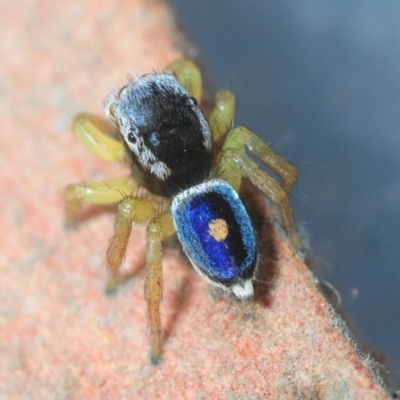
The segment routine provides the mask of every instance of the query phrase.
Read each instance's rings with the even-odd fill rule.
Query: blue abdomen
[[[212,180],[193,187],[181,193],[173,199],[172,208],[172,214],[178,238],[184,250],[196,268],[214,282],[226,285],[232,284],[239,279],[249,278],[253,273],[256,261],[256,240],[252,224],[245,208],[232,187],[222,180]]]

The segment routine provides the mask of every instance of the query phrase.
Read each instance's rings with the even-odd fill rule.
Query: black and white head
[[[147,74],[131,82],[120,90],[113,91],[108,97],[105,103],[105,111],[109,120],[115,124],[121,135],[126,147],[131,162],[145,177],[149,181],[157,180],[162,182],[167,181],[177,186],[192,184],[190,175],[197,176],[200,168],[208,168],[211,161],[212,136],[207,122],[195,99],[179,83],[171,73],[162,73],[160,74]],[[204,179],[204,175],[197,178]],[[209,160],[203,165],[205,159]]]

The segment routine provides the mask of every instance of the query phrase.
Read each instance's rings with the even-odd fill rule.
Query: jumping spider
[[[166,72],[145,75],[112,92],[105,101],[105,115],[115,131],[112,136],[104,127],[104,121],[87,114],[79,114],[73,121],[73,132],[89,151],[108,162],[128,162],[131,169],[130,176],[109,181],[85,183],[67,186],[65,193],[67,226],[77,223],[77,211],[82,202],[102,205],[119,203],[112,238],[107,251],[107,265],[109,273],[107,292],[115,291],[118,283],[118,271],[125,252],[133,223],[149,222],[147,228],[145,290],[151,335],[151,362],[156,365],[161,355],[160,301],[162,296],[162,245],[165,240],[176,234],[193,267],[211,284],[233,292],[239,299],[253,296],[253,281],[259,257],[254,229],[244,205],[237,195],[243,177],[247,178],[278,206],[284,225],[294,247],[299,247],[299,240],[294,229],[288,198],[288,193],[297,179],[297,170],[273,151],[257,136],[242,126],[231,128],[236,104],[232,92],[222,90],[217,93],[215,107],[207,120],[199,106],[202,99],[202,79],[198,68],[189,60],[178,60],[170,65]],[[246,148],[282,179],[282,186],[259,167],[246,154]],[[138,187],[146,189],[144,196],[136,196]]]

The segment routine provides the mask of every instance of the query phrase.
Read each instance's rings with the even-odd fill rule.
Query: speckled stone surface
[[[112,299],[103,295],[106,276],[105,253],[112,230],[114,213],[112,208],[102,211],[95,207],[85,207],[80,228],[71,232],[63,229],[63,188],[69,183],[116,177],[129,172],[125,166],[107,164],[87,153],[70,132],[71,119],[80,110],[102,114],[102,102],[110,90],[126,82],[126,75],[141,74],[164,66],[179,55],[174,46],[175,22],[164,3],[156,1],[76,1],[62,2],[21,0],[13,3],[2,0],[0,4],[1,49],[0,86],[1,153],[0,160],[0,230],[2,234],[0,257],[0,399],[305,399],[382,399],[388,396],[376,382],[365,359],[360,357],[344,336],[324,299],[318,292],[306,267],[279,237],[274,244],[274,269],[263,294],[261,290],[255,302],[240,302],[213,289],[186,265],[181,263],[177,250],[166,250],[164,264],[164,297],[162,305],[162,319],[165,341],[163,362],[155,368],[148,363],[149,340],[146,328],[146,306],[143,295],[144,228],[134,229],[123,269],[131,278]]]

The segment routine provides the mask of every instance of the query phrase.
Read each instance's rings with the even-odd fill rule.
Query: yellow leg
[[[92,153],[105,161],[116,162],[122,162],[125,158],[125,150],[122,142],[112,137],[116,135],[115,129],[107,121],[88,114],[80,114],[73,119],[72,129],[75,135],[82,144]]]
[[[240,186],[241,175],[248,177],[252,183],[261,189],[272,201],[278,205],[284,225],[294,246],[300,249],[301,243],[295,231],[288,196],[288,191],[293,185],[297,177],[297,172],[295,168],[285,160],[276,154],[258,137],[244,127],[238,127],[230,131],[227,138],[224,143],[223,149],[220,156],[218,166],[224,172],[224,176],[237,191]],[[253,161],[245,154],[245,146],[271,169],[281,177],[284,183],[283,188]]]
[[[169,71],[173,73],[181,85],[196,99],[199,104],[201,103],[202,95],[202,79],[201,74],[198,68],[192,61],[184,59],[180,59],[173,62],[167,67],[167,71]]]
[[[231,148],[237,150],[244,151],[245,146],[266,165],[282,179],[285,191],[289,192],[296,181],[298,173],[295,167],[273,151],[271,149],[264,141],[252,132],[242,126],[238,126],[230,131],[224,144],[223,151]]]
[[[148,314],[151,338],[151,349],[150,356],[152,364],[157,364],[161,354],[161,333],[160,310],[160,303],[162,296],[162,242],[173,235],[175,231],[170,215],[165,213],[154,218],[148,226],[147,231],[146,264],[145,291],[145,298],[148,303]]]
[[[67,186],[65,190],[65,199],[66,207],[65,216],[66,226],[69,227],[76,225],[77,220],[76,219],[79,208],[82,202],[88,203],[104,205],[116,203],[131,195],[133,191],[138,188],[137,182],[131,177],[125,177],[108,181],[84,183]]]
[[[216,95],[215,102],[215,106],[209,118],[209,122],[213,135],[214,141],[218,140],[222,141],[231,126],[235,111],[235,96],[230,92],[226,90],[221,90]],[[200,105],[202,98],[202,76],[197,66],[192,61],[184,59],[173,61],[167,68],[167,70],[173,73],[177,79],[196,100]]]
[[[115,292],[118,284],[118,276],[120,266],[125,254],[127,245],[131,231],[133,223],[142,223],[151,219],[157,212],[156,208],[151,200],[128,197],[123,200],[118,206],[118,210],[114,225],[114,234],[110,242],[106,255],[107,261],[107,265],[109,272],[109,279],[106,288],[106,293],[109,294]]]
[[[217,93],[215,99],[215,106],[209,118],[209,123],[212,133],[213,137],[214,145],[220,146],[225,138],[226,135],[231,128],[233,119],[235,114],[235,96],[230,91],[222,90]]]

